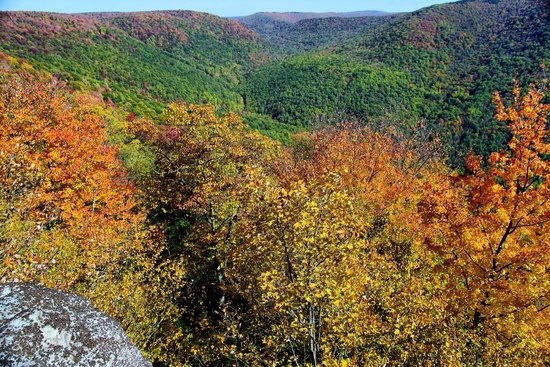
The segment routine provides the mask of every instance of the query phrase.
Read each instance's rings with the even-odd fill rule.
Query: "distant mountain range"
[[[264,19],[268,18],[289,23],[295,23],[302,20],[310,19],[333,18],[349,18],[358,17],[379,16],[383,16],[393,14],[393,13],[371,10],[369,11],[339,12],[261,12],[247,16],[231,17],[230,19],[236,20],[244,24],[254,23],[256,19]]]
[[[334,44],[344,40],[362,35],[374,26],[378,25],[390,19],[391,13],[372,11],[360,11],[344,13],[257,13],[249,16],[235,18],[235,20],[252,30],[267,38],[271,42],[279,45],[290,52],[309,50],[323,44]]]

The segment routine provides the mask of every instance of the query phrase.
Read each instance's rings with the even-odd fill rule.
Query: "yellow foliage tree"
[[[241,209],[249,199],[243,189],[251,178],[260,172],[262,165],[277,156],[280,150],[277,143],[253,131],[235,115],[217,116],[211,105],[201,106],[193,104],[174,103],[167,106],[161,125],[139,124],[133,128],[150,146],[156,157],[154,172],[144,186],[148,194],[146,202],[149,212],[149,221],[163,229],[167,242],[166,258],[180,257],[184,259],[186,285],[178,289],[179,318],[177,322],[180,329],[186,331],[178,346],[173,348],[169,353],[173,358],[172,365],[180,363],[224,364],[227,359],[231,359],[231,349],[226,343],[244,310],[233,284],[228,283],[225,269],[232,249],[231,240],[236,223],[240,220]]]
[[[389,137],[364,129],[355,129],[349,126],[342,126],[309,136],[302,134],[299,152],[285,156],[277,163],[275,176],[255,175],[246,186],[248,201],[235,226],[231,240],[233,250],[228,258],[225,273],[229,283],[237,284],[243,298],[247,300],[255,321],[242,320],[255,326],[256,338],[250,336],[251,331],[243,327],[234,329],[232,352],[245,364],[261,363],[265,365],[327,366],[334,365],[380,365],[386,363],[428,364],[452,359],[445,347],[445,327],[441,304],[430,289],[437,286],[437,279],[430,279],[432,259],[422,248],[422,233],[414,223],[419,221],[416,207],[426,181],[435,178],[438,170],[425,168],[409,169],[416,158],[414,152],[400,150]],[[256,348],[246,345],[252,341]]]

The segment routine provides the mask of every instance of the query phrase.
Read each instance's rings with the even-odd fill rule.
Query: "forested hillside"
[[[422,119],[436,128],[458,125],[459,131],[453,133],[453,145],[459,144],[458,154],[472,148],[477,152],[485,154],[503,145],[507,138],[502,131],[502,126],[494,122],[488,113],[491,109],[491,92],[495,90],[510,90],[515,76],[525,85],[530,81],[543,78],[542,64],[549,60],[550,26],[546,2],[504,0],[499,1],[468,1],[430,7],[416,12],[389,17],[367,31],[340,44],[259,68],[246,80],[245,95],[248,109],[268,114],[283,122],[295,124],[310,124],[329,113],[347,114],[363,121],[370,119]]]
[[[346,13],[327,18],[324,13],[260,13],[233,21],[206,14],[184,11],[107,14],[103,13],[71,15],[36,13],[1,13],[0,49],[12,56],[28,59],[34,66],[48,71],[78,90],[98,90],[105,99],[139,116],[155,116],[170,101],[212,103],[217,109],[249,112],[244,118],[271,136],[288,141],[291,131],[337,120],[358,120],[362,123],[402,124],[404,120],[422,121],[446,138],[447,149],[454,163],[460,165],[469,149],[485,155],[504,146],[507,138],[502,125],[490,118],[492,90],[511,90],[514,77],[518,77],[522,86],[543,78],[545,72],[541,65],[548,61],[550,38],[547,3],[540,0],[514,0],[484,1],[480,0],[450,3],[401,14],[380,14]]]
[[[181,100],[189,102],[209,102],[221,107],[234,110],[242,107],[242,99],[236,88],[243,77],[243,73],[272,59],[275,48],[238,23],[207,14],[185,11],[164,11],[166,12],[76,14],[76,15],[23,12],[0,12],[0,50],[13,56],[27,59],[35,65],[68,82],[75,89],[100,91],[106,99],[139,115],[154,115],[161,111],[164,104],[170,101]]]
[[[277,44],[290,53],[294,53],[336,43],[362,35],[370,29],[390,19],[390,13],[370,11],[366,12],[336,13],[259,13],[244,17],[234,18],[240,23],[262,35],[272,42]]]
[[[546,4],[537,0],[471,0],[382,17],[306,19],[262,36],[237,22],[202,13],[182,11],[74,15],[20,12],[0,15],[0,282],[32,282],[84,295],[100,309],[118,320],[131,339],[157,367],[291,366],[302,367],[455,366],[550,366],[550,168],[549,93],[544,63],[549,60],[549,13]]]

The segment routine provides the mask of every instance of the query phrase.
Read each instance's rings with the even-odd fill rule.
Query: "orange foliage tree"
[[[126,231],[136,218],[130,214],[133,189],[117,159],[115,148],[106,144],[106,131],[102,121],[89,114],[82,108],[70,106],[70,101],[61,94],[55,81],[48,85],[34,81],[29,73],[16,76],[3,75],[0,116],[2,127],[0,139],[1,149],[1,167],[4,258],[3,277],[22,280],[35,279],[45,284],[67,289],[78,287],[81,282],[88,283],[92,275],[127,256],[133,242]]]
[[[96,101],[86,96],[68,96],[60,83],[53,79],[33,74],[23,70],[15,71],[7,69],[0,76],[0,282],[28,281],[82,294],[88,297],[102,310],[118,318],[134,341],[149,353],[154,353],[159,343],[159,335],[166,336],[165,329],[173,323],[173,296],[169,287],[161,288],[159,284],[169,285],[179,281],[181,274],[175,263],[160,259],[163,246],[153,246],[150,234],[156,229],[145,227],[145,215],[136,209],[138,194],[117,157],[117,148],[108,143],[107,127],[104,119],[93,113]]]
[[[439,255],[442,262],[441,270],[447,274],[448,308],[457,319],[457,330],[461,332],[462,361],[466,364],[489,363],[521,365],[546,365],[549,361],[549,348],[550,262],[549,234],[550,216],[550,171],[547,121],[550,105],[543,102],[544,93],[532,86],[524,96],[517,85],[513,91],[513,100],[510,107],[506,107],[497,92],[493,97],[496,107],[496,120],[507,121],[511,137],[506,151],[492,153],[485,162],[479,157],[472,155],[467,158],[466,173],[452,177],[451,181],[441,184],[420,206],[426,223],[433,234],[428,244]]]

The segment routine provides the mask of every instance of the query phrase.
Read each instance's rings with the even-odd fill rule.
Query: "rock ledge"
[[[113,319],[95,308],[90,301],[83,297],[35,285],[22,283],[0,284],[0,366],[19,367],[56,367],[60,366],[99,367],[152,367],[152,365],[130,341],[119,324]]]

